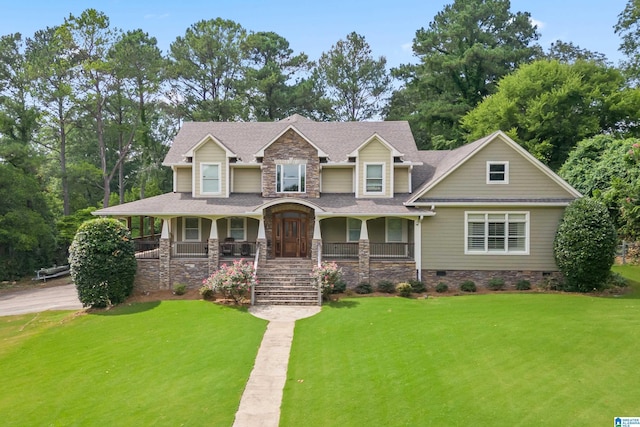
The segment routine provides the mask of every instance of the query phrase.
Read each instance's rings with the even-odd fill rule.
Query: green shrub
[[[529,290],[531,289],[531,285],[529,281],[527,280],[522,279],[518,281],[515,286],[516,290]]]
[[[341,278],[336,281],[332,290],[332,294],[343,293],[346,291],[346,287],[347,285],[345,281]]]
[[[564,284],[560,280],[555,277],[551,276],[546,276],[538,285],[539,288],[546,291],[559,291],[564,289]]]
[[[369,294],[373,292],[373,288],[369,282],[363,281],[364,282],[360,282],[354,289],[354,292],[358,294]]]
[[[215,294],[213,289],[207,286],[202,286],[199,291],[203,299],[207,300],[211,300],[213,299]]]
[[[476,292],[477,288],[475,283],[474,282],[470,280],[465,280],[460,286],[460,290],[466,292]]]
[[[440,282],[436,285],[435,290],[435,291],[439,293],[443,293],[448,291],[448,286],[447,284],[443,282]]]
[[[377,288],[375,289],[379,292],[386,293],[393,293],[395,292],[395,288],[394,284],[390,281],[386,280],[382,280],[377,283]]]
[[[410,297],[412,293],[413,289],[413,288],[410,283],[403,282],[402,283],[398,283],[395,287],[396,292],[398,292],[400,296],[405,297]]]
[[[187,287],[185,284],[182,284],[178,283],[173,286],[173,293],[176,295],[183,295],[186,293]]]
[[[422,281],[416,279],[412,279],[407,282],[411,285],[414,293],[419,293],[426,292],[427,289],[425,285]]]
[[[504,279],[500,278],[493,278],[489,280],[487,285],[488,289],[496,291],[501,290],[503,290],[505,286],[505,282]]]
[[[554,243],[554,253],[556,262],[565,279],[565,290],[571,291],[586,292],[603,289],[606,284],[610,269],[614,261],[617,241],[615,228],[605,205],[598,201],[586,197],[574,201],[566,209],[558,229]]]
[[[621,288],[628,287],[628,281],[626,278],[619,274],[614,272],[610,272],[606,285],[607,285],[607,288]]]
[[[80,302],[86,307],[102,307],[123,302],[132,293],[137,265],[135,257],[134,245],[129,232],[125,226],[115,219],[101,218],[85,222],[79,228],[69,249],[70,253],[69,258],[72,278],[76,286]]]

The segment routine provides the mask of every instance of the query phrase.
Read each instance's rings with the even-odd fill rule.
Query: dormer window
[[[305,183],[306,179],[306,164],[300,164],[297,163],[293,164],[280,164],[276,165],[276,191],[282,193],[302,193],[306,192],[306,187]]]
[[[220,163],[201,163],[201,194],[220,194]]]
[[[505,161],[488,161],[487,164],[486,174],[487,172],[486,183],[489,184],[509,184],[509,162]]]
[[[365,165],[365,194],[382,194],[384,191],[384,163],[369,163]]]

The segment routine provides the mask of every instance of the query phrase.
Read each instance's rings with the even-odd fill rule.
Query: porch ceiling
[[[285,203],[296,203],[298,199],[286,198],[277,199],[265,198],[258,194],[233,194],[228,198],[195,198],[189,193],[168,193],[161,195],[102,209],[95,211],[93,215],[108,216],[150,216],[161,217],[184,216],[218,216],[256,214],[263,205],[273,205],[275,200]],[[351,194],[322,194],[320,198],[304,199],[307,205],[317,206],[317,213],[321,212],[323,216],[346,215],[419,215],[427,212],[403,205],[407,198],[407,194],[392,198],[362,199],[357,199]]]

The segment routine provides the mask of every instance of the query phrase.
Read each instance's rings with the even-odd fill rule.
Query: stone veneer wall
[[[202,259],[172,259],[170,264],[171,280],[170,289],[176,284],[185,284],[188,289],[195,289],[200,288],[204,279],[209,276],[209,260],[204,258]]]
[[[415,261],[403,261],[383,260],[377,261],[373,259],[370,263],[370,269],[369,282],[375,286],[380,280],[388,280],[396,284],[417,278],[416,266]]]
[[[134,287],[135,291],[142,292],[156,291],[162,289],[160,279],[160,263],[158,259],[137,259],[137,268],[134,283]]]
[[[422,280],[427,286],[432,288],[441,282],[446,283],[450,289],[459,289],[460,284],[466,280],[472,280],[479,287],[486,287],[489,280],[496,278],[500,278],[504,280],[506,289],[515,289],[516,283],[520,280],[528,280],[533,287],[550,278],[561,280],[562,276],[560,272],[526,271],[504,271],[498,270],[490,271],[472,270],[422,270]]]
[[[320,164],[317,150],[306,141],[296,132],[290,129],[265,150],[262,164],[263,182],[263,197],[286,197],[309,198],[316,198],[320,197]],[[306,163],[305,193],[276,193],[276,161],[296,163]]]

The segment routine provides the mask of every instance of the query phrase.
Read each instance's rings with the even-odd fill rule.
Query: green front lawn
[[[50,312],[17,316],[0,317],[0,377],[2,381],[0,411],[3,426],[70,425],[123,426],[164,425],[212,425],[231,426],[266,326],[266,321],[255,318],[245,311],[201,301],[165,301],[160,303],[125,305],[101,313],[76,316],[69,312]]]
[[[323,307],[323,314],[297,322],[282,408],[281,426],[415,426],[419,425],[530,426],[593,426],[612,425],[614,416],[640,416],[640,304],[636,299],[557,294],[490,294],[417,300],[397,298],[370,298],[348,299]]]

